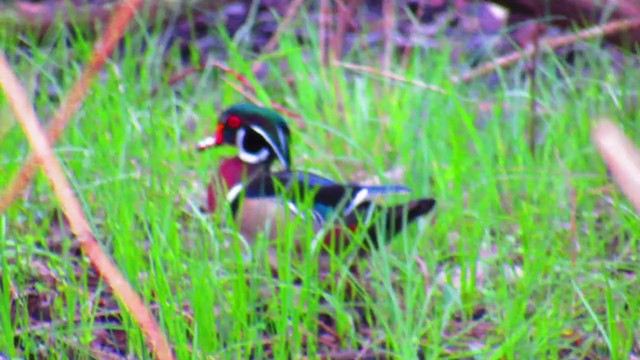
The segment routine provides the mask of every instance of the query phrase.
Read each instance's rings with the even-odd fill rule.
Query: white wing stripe
[[[367,188],[363,188],[356,193],[352,200],[349,204],[345,209],[343,213],[345,215],[347,215],[355,209],[356,207],[367,199],[369,195],[369,191]]]
[[[239,184],[234,185],[229,191],[226,197],[226,202],[231,203],[238,197],[239,193],[243,190],[245,184],[241,183],[237,183]]]

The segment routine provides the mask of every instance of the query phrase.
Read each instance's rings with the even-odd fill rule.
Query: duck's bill
[[[208,136],[197,143],[197,149],[198,151],[202,151],[218,145],[218,142],[216,136]]]

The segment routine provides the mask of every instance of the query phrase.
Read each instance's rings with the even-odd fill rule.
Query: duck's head
[[[291,164],[289,151],[290,131],[285,121],[275,110],[261,107],[251,104],[239,104],[228,108],[220,116],[214,133],[198,143],[198,149],[202,151],[215,146],[230,145],[236,147],[239,151],[238,156],[242,161],[252,165],[263,165],[270,166],[274,160],[279,160],[285,168],[289,169]]]

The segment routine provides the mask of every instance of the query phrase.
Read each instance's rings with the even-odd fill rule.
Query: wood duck
[[[199,150],[230,144],[238,149],[238,155],[221,161],[219,170],[207,189],[207,209],[212,212],[220,209],[221,204],[230,207],[235,220],[239,222],[241,234],[250,242],[259,234],[263,233],[270,238],[276,238],[279,229],[294,218],[312,221],[318,243],[332,244],[338,248],[347,245],[356,231],[367,235],[369,241],[363,241],[359,251],[366,251],[371,245],[375,247],[388,242],[408,224],[431,211],[436,203],[434,199],[424,198],[389,207],[376,204],[371,200],[385,195],[410,192],[408,188],[399,185],[381,186],[368,186],[351,183],[339,183],[314,173],[292,170],[289,151],[290,131],[284,119],[274,110],[250,104],[241,104],[230,107],[221,114],[214,134],[201,141],[198,145]],[[272,171],[272,165],[277,159],[285,169],[277,172]]]

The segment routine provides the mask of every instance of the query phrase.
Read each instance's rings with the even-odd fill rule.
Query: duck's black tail
[[[382,207],[376,210],[382,212],[379,216],[374,215],[374,221],[367,227],[368,240],[373,247],[378,247],[388,243],[409,224],[420,217],[429,213],[434,208],[436,201],[430,197],[411,201],[405,204],[388,207]]]

